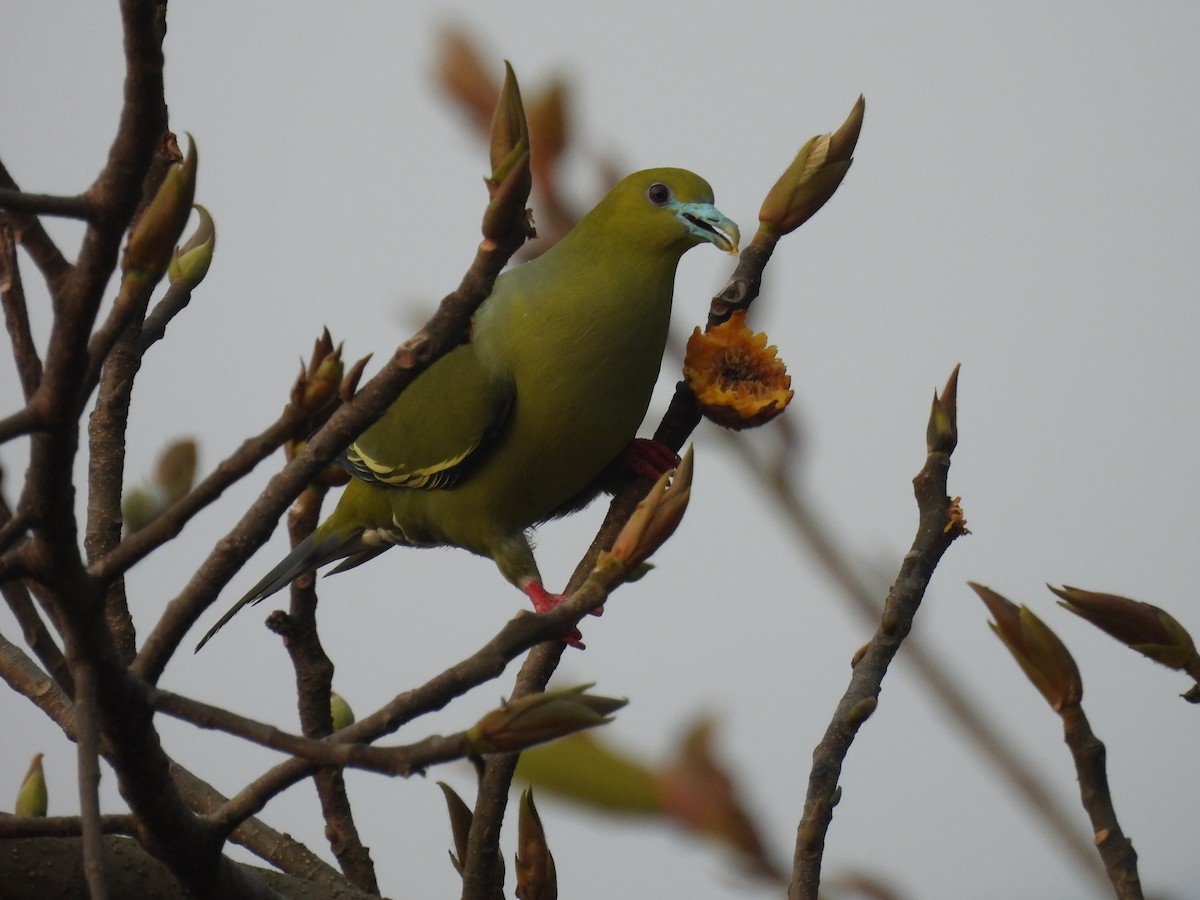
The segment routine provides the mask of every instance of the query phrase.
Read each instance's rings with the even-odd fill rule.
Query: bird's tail
[[[335,531],[322,533],[326,530],[320,527],[300,543],[259,581],[213,625],[195,647],[197,653],[243,606],[256,604],[285,587],[298,577],[313,571],[327,563],[349,557],[353,559],[367,550],[362,543],[362,532],[357,530],[348,533]]]

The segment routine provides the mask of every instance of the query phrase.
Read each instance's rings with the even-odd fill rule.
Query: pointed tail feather
[[[314,570],[327,563],[360,553],[363,549],[360,531],[349,535],[333,533],[322,535],[320,528],[295,547],[292,552],[273,568],[218,620],[201,639],[194,650],[198,652],[243,606],[256,604],[290,584],[295,579]]]

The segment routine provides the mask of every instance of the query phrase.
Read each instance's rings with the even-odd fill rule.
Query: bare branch
[[[0,443],[35,432],[45,426],[44,420],[36,409],[31,406],[27,406],[0,420]]]
[[[35,215],[45,215],[86,220],[92,216],[92,208],[86,195],[66,196],[26,193],[16,189],[0,187],[0,210],[8,212]]]
[[[26,643],[62,689],[70,694],[74,694],[74,682],[68,666],[59,647],[35,607],[26,584],[16,579],[0,584],[0,590],[19,625]]]
[[[582,618],[601,606],[618,582],[613,574],[596,572],[566,601],[553,610],[539,615],[523,611],[505,625],[497,635],[475,653],[450,667],[421,686],[397,696],[377,712],[336,733],[329,740],[336,743],[369,742],[394,731],[420,715],[442,708],[453,699],[499,676],[511,661],[535,645],[545,642],[560,644]],[[274,796],[311,774],[318,766],[306,760],[293,759],[273,768],[248,786],[211,817],[215,825],[230,829],[247,816],[255,814]]]
[[[0,676],[13,690],[31,701],[70,736],[75,734],[75,708],[72,700],[55,681],[43,671],[17,646],[0,634]]]
[[[342,405],[307,443],[304,449],[276,475],[231,531],[220,540],[181,593],[170,604],[136,659],[134,669],[150,682],[156,681],[187,631],[251,554],[266,541],[281,515],[320,470],[385,411],[405,387],[438,358],[464,340],[471,316],[491,291],[495,279],[513,252],[526,239],[526,231],[515,229],[502,243],[483,242],[457,290],[445,297],[427,324],[398,348],[380,372],[370,379],[352,399]]]
[[[851,681],[814,753],[803,816],[798,827],[792,882],[789,886],[789,899],[817,898],[825,837],[838,796],[838,783],[843,763],[858,730],[874,710],[886,671],[908,632],[938,562],[962,528],[951,524],[947,487],[950,453],[931,449],[923,467],[913,481],[920,517],[917,534],[886,600],[881,623],[872,639],[856,656]]]
[[[1075,862],[1079,873],[1102,884],[1103,874],[1097,869],[1093,847],[1080,835],[1072,814],[1049,788],[1043,775],[1020,756],[1010,740],[980,711],[980,706],[919,634],[910,634],[905,643],[905,658],[943,709],[947,720],[969,737],[978,751],[994,765]],[[876,592],[830,530],[827,518],[821,515],[792,476],[799,469],[790,450],[795,444],[786,437],[774,460],[754,451],[753,444],[730,432],[724,432],[726,446],[742,460],[741,470],[761,482],[764,492],[840,590],[841,595],[862,618],[874,622],[879,616]]]
[[[99,734],[97,688],[95,667],[89,662],[80,662],[72,667],[76,688],[78,780],[82,828],[83,868],[91,900],[104,900],[108,895],[103,857],[101,815],[98,791],[100,780],[99,757]]]
[[[1137,868],[1137,855],[1130,840],[1125,836],[1119,824],[1113,804],[1106,774],[1106,752],[1104,744],[1095,736],[1081,707],[1077,706],[1063,715],[1064,739],[1070,749],[1075,764],[1083,804],[1091,822],[1095,841],[1110,880],[1119,900],[1141,900],[1143,895]]]
[[[81,896],[86,890],[81,865],[81,849],[78,839],[58,836],[11,841],[0,858],[0,884],[27,887],[26,896]],[[122,897],[179,897],[179,884],[164,866],[132,839],[109,835],[104,840],[104,854],[110,868],[112,895]],[[240,887],[238,893],[222,893],[223,885],[217,885],[210,896],[279,900],[283,897],[304,897],[310,900],[379,900],[375,896],[357,891],[343,881],[318,883],[306,874],[295,876],[239,864],[236,869]]]
[[[16,248],[11,225],[0,217],[0,299],[13,350],[13,354],[24,395],[27,401],[36,389],[41,378],[42,366],[31,332],[26,301],[16,256]]]
[[[291,607],[286,631],[279,630],[295,671],[300,722],[304,737],[315,739],[328,737],[332,733],[331,694],[334,666],[320,642],[315,617],[317,602],[314,578],[311,574],[297,580],[291,586]],[[341,768],[322,768],[314,774],[314,781],[325,822],[325,833],[342,870],[350,881],[361,889],[375,893],[380,892],[374,865],[355,824]],[[289,533],[293,548],[310,535],[319,522],[324,490],[310,485],[288,512]]]
[[[27,251],[45,280],[52,297],[57,300],[64,283],[73,269],[40,222],[35,216],[25,213],[11,212],[0,216],[8,220],[20,245]],[[15,191],[20,190],[1,161],[0,164],[0,189]]]
[[[152,345],[164,337],[168,324],[189,304],[193,291],[193,286],[183,280],[171,284],[164,295],[145,318],[141,327],[141,332],[137,349],[139,355],[144,355]]]
[[[0,839],[39,837],[77,837],[82,835],[84,824],[81,816],[16,816],[0,812]],[[103,834],[115,834],[132,835],[136,828],[136,819],[131,814],[100,816],[99,827]]]

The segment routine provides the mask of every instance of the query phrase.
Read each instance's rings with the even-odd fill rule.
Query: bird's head
[[[712,189],[703,178],[687,170],[676,168],[656,168],[636,172],[624,178],[596,208],[591,215],[598,215],[645,246],[676,249],[681,253],[702,242],[709,242],[729,253],[736,255],[740,238],[738,226],[714,206]]]

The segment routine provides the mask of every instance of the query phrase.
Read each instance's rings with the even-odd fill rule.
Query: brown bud
[[[1116,595],[1085,590],[1065,585],[1059,589],[1047,584],[1050,590],[1062,599],[1059,605],[1081,617],[1122,643],[1163,665],[1173,669],[1184,670],[1196,656],[1196,647],[1188,631],[1170,614],[1151,604]]]
[[[515,896],[520,900],[555,900],[557,896],[557,880],[554,860],[547,843],[544,828],[534,802],[532,788],[526,788],[521,795],[519,808],[518,845],[515,861],[516,883]]]
[[[605,565],[615,559],[627,570],[635,569],[653,554],[678,528],[689,503],[693,472],[694,451],[689,447],[682,457],[679,467],[662,475],[637,507],[618,535],[611,550],[604,557]]]
[[[1083,688],[1080,674],[1073,658],[1063,643],[1034,613],[1024,606],[1018,607],[999,594],[984,586],[968,582],[969,586],[978,594],[988,608],[995,621],[989,624],[1010,651],[1029,679],[1038,689],[1056,712],[1065,713],[1078,706],[1082,698]]]

